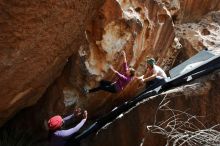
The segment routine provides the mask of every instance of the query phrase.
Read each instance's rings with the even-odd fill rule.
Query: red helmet
[[[57,115],[49,119],[48,124],[48,128],[51,130],[56,130],[60,128],[61,128],[61,127],[63,124],[63,120],[61,116]]]

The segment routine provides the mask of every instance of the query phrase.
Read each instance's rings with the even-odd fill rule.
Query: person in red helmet
[[[87,119],[87,111],[82,112],[80,108],[76,108],[78,109],[75,109],[73,114],[68,116],[64,118],[63,118],[59,115],[54,116],[48,120],[49,136],[50,146],[63,146],[65,145],[67,140],[83,126]],[[81,120],[75,127],[68,129],[64,130],[63,127],[69,125],[73,122],[75,118],[79,118],[79,116]]]

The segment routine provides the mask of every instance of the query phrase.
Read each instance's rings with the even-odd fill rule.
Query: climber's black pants
[[[116,93],[117,92],[116,88],[115,83],[114,83],[110,81],[105,80],[101,80],[100,83],[101,84],[97,87],[89,90],[89,93],[96,92],[100,90],[109,91],[107,92]]]
[[[162,86],[165,82],[165,79],[164,78],[160,79],[162,78],[155,78],[155,79],[151,81],[146,84],[146,88],[145,91],[149,90],[147,91],[149,91],[154,89],[160,86],[161,84]]]

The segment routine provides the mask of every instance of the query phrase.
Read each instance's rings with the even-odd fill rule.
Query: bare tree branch
[[[175,146],[199,146],[197,145],[206,146],[215,146],[220,145],[220,132],[216,129],[220,128],[219,124],[215,125],[210,128],[208,128],[198,119],[202,117],[201,116],[197,116],[187,113],[187,111],[182,111],[170,108],[169,105],[170,101],[166,99],[166,94],[163,99],[157,108],[154,120],[154,124],[152,125],[147,125],[146,129],[152,133],[157,134],[159,134],[165,136],[167,140],[166,146],[172,145]],[[157,121],[157,116],[159,111],[165,112],[169,112],[171,115],[171,117],[165,120],[161,121]]]

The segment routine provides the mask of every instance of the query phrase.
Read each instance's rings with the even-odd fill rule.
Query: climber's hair
[[[134,68],[130,67],[129,66],[130,75],[131,77],[135,76],[135,72],[136,72]]]

